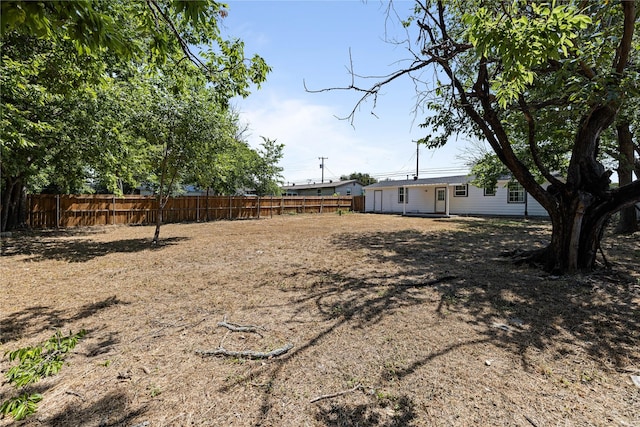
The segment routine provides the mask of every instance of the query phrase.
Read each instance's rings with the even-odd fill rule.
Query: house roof
[[[322,183],[318,183],[298,185],[282,186],[282,189],[287,190],[301,190],[310,189],[329,188],[333,188],[354,183],[362,185],[359,181],[355,180],[348,180],[344,181],[328,182]]]
[[[456,176],[442,177],[417,179],[401,180],[386,180],[366,186],[365,189],[391,187],[407,187],[414,186],[437,185],[461,185],[469,183],[473,179],[473,175],[458,175]]]

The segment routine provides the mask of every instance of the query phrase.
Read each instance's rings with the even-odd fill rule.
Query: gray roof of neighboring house
[[[401,187],[431,185],[453,185],[457,184],[460,185],[469,183],[474,177],[471,175],[459,175],[455,176],[418,179],[400,180],[387,180],[366,186],[365,189],[390,187]]]
[[[328,188],[332,188],[350,184],[355,183],[362,185],[359,181],[355,180],[349,180],[345,181],[340,181],[319,183],[296,185],[282,186],[281,188],[285,190],[302,190],[309,189]]]

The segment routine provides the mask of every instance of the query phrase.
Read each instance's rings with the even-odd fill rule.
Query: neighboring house
[[[183,185],[180,192],[175,195],[182,196],[206,196],[207,194],[206,188],[203,189],[194,185]],[[136,193],[144,196],[148,196],[155,195],[153,188],[147,184],[140,184],[136,189]],[[249,196],[253,197],[256,196],[255,189],[247,188],[239,188],[233,196]],[[220,194],[214,194],[213,190],[210,190],[209,195],[211,196]]]
[[[184,196],[206,196],[206,189],[201,189],[193,185],[186,185],[182,187],[182,190],[179,195]],[[150,185],[146,184],[140,184],[136,189],[136,193],[145,196],[151,196],[156,194],[153,189]]]
[[[311,184],[283,186],[282,191],[283,195],[292,196],[331,196],[335,195],[346,196],[359,196],[363,194],[363,184],[356,180],[349,180],[345,181],[330,181],[323,183],[315,183]]]
[[[382,181],[365,187],[365,211],[379,213],[398,213],[408,215],[465,215],[548,216],[547,211],[534,199],[529,195],[519,183],[503,179],[498,181],[496,188],[492,189],[479,188],[469,183],[474,177],[465,175],[447,177],[390,181]]]

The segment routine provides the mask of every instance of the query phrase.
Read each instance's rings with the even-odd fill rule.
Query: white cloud
[[[310,103],[300,99],[280,99],[272,94],[253,98],[250,102],[240,107],[242,120],[248,122],[250,131],[249,143],[256,148],[262,141],[261,136],[276,140],[285,145],[284,157],[280,164],[285,168],[283,174],[286,180],[291,182],[320,181],[321,173],[319,157],[325,157],[325,179],[336,179],[341,175],[356,172],[372,173],[375,171],[388,170],[393,151],[391,144],[380,146],[380,141],[373,140],[363,131],[355,130],[348,122],[337,119],[334,115],[336,111],[329,106]]]

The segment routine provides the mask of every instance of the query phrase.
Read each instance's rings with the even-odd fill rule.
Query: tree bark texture
[[[5,177],[3,184],[0,214],[0,231],[6,231],[14,229],[24,224],[26,220],[25,197],[26,195],[22,177]]]
[[[618,169],[617,169],[620,186],[633,183],[634,159],[634,148],[632,135],[629,122],[619,124],[616,128],[620,156]],[[616,228],[615,232],[619,234],[630,234],[638,231],[638,224],[635,205],[625,208],[620,211],[620,218]]]

